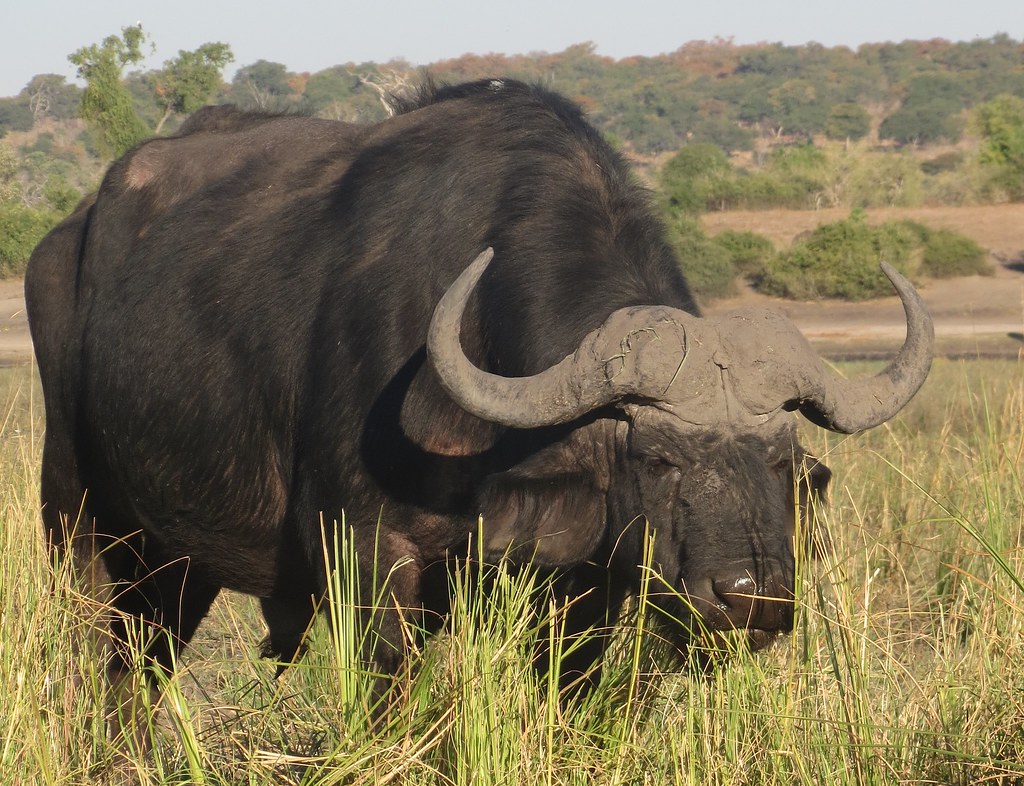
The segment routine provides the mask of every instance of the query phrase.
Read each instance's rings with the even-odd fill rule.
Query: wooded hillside
[[[938,40],[863,45],[858,48],[764,44],[738,46],[727,40],[689,42],[667,55],[616,60],[598,55],[587,42],[554,54],[469,55],[416,68],[403,61],[338,65],[315,73],[292,73],[285,64],[262,60],[240,67],[228,83],[221,76],[233,56],[227,43],[209,43],[166,62],[161,70],[131,71],[146,39],[141,27],[130,27],[68,55],[87,84],[85,90],[52,73],[34,76],[18,96],[0,99],[0,258],[0,273],[16,274],[37,239],[86,192],[95,187],[107,161],[147,135],[171,133],[190,111],[207,102],[236,104],[245,109],[303,113],[352,122],[374,122],[388,116],[388,95],[410,90],[428,74],[443,82],[501,76],[541,83],[577,101],[608,139],[634,159],[647,181],[662,193],[670,226],[690,259],[711,258],[690,217],[703,211],[783,207],[799,209],[985,204],[1024,199],[1024,44],[1004,34],[969,42]],[[734,275],[729,265],[708,263],[725,277]]]

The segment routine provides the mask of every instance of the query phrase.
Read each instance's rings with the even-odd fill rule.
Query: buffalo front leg
[[[368,712],[370,716],[380,719],[402,701],[409,678],[410,654],[420,643],[423,626],[422,591],[422,564],[418,549],[403,536],[381,527],[354,531],[354,555],[358,573],[358,583],[343,563],[333,574],[333,580],[347,586],[340,589],[342,595],[358,586],[354,599],[359,613],[347,616],[342,609],[332,609],[332,627],[336,637],[360,636],[359,655],[366,674],[370,675]],[[351,626],[337,624],[340,619],[350,620],[358,626],[358,630],[351,630]],[[328,591],[329,598],[340,593]]]
[[[275,676],[280,676],[288,666],[300,658],[305,650],[305,638],[312,624],[316,610],[316,604],[312,594],[308,594],[304,597],[300,596],[289,597],[275,596],[260,599],[262,613],[268,628],[268,634],[262,643],[260,653],[261,657],[278,661]]]
[[[186,558],[167,560],[161,552],[138,535],[125,539],[104,551],[105,562],[113,579],[111,622],[112,651],[106,668],[109,682],[108,721],[111,737],[125,747],[147,748],[149,740],[149,720],[159,696],[158,686],[161,677],[169,676],[177,655],[190,640],[221,588],[207,578],[205,572]]]
[[[590,693],[600,681],[604,654],[610,641],[611,632],[624,598],[624,593],[610,583],[607,568],[584,563],[553,578],[550,593],[543,594],[541,602],[547,607],[539,610],[548,623],[542,628],[534,660],[541,687],[555,680],[561,703],[566,706]]]

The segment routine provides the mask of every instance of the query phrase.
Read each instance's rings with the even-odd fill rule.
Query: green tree
[[[177,58],[166,61],[163,68],[156,76],[154,90],[156,102],[163,112],[153,131],[158,135],[166,121],[174,114],[188,114],[200,108],[210,100],[221,85],[221,71],[234,57],[229,45],[218,42],[205,43],[194,51],[180,50]]]
[[[25,268],[31,252],[40,241],[61,218],[57,212],[29,208],[19,202],[0,203],[0,279],[24,275]]]
[[[668,198],[670,207],[683,213],[699,213],[706,209],[710,193],[717,182],[729,178],[732,172],[732,167],[725,152],[718,146],[710,143],[692,143],[681,148],[665,165],[661,173],[662,190]]]
[[[134,110],[132,99],[122,82],[122,72],[127,65],[140,63],[143,58],[143,46],[147,39],[140,25],[122,28],[122,36],[110,35],[100,43],[81,48],[67,58],[78,67],[78,75],[86,81],[79,113],[92,130],[98,148],[107,156],[119,156],[152,133]]]
[[[335,66],[312,74],[306,84],[303,94],[303,103],[306,108],[315,113],[342,119],[346,113],[342,106],[350,102],[361,87],[359,78],[344,66]]]
[[[826,122],[827,109],[819,94],[819,87],[808,79],[791,79],[784,82],[779,86],[769,91],[769,99],[772,109],[771,115],[780,132],[794,133],[809,136],[821,130]]]
[[[856,103],[845,102],[834,105],[830,111],[825,126],[825,133],[828,138],[836,140],[847,140],[856,141],[866,136],[870,130],[870,116],[864,108]]]
[[[232,100],[242,108],[259,110],[284,110],[296,95],[290,83],[291,75],[284,64],[262,60],[239,69],[232,82]]]
[[[375,90],[367,88],[363,80],[367,72],[365,69],[362,77],[351,65],[345,66],[339,65],[314,73],[306,83],[302,97],[302,109],[325,118],[350,122],[367,121],[371,122],[381,120],[387,115]]]
[[[21,97],[0,99],[0,137],[5,136],[8,131],[26,131],[32,128],[34,122],[32,112],[27,102]]]
[[[960,140],[963,125],[958,116],[964,108],[963,88],[953,76],[942,74],[924,74],[909,81],[906,96],[900,109],[885,119],[880,127],[879,136],[884,139],[891,139],[900,144],[924,144],[945,140],[953,142]]]
[[[984,140],[981,152],[982,163],[995,169],[997,181],[1013,199],[1024,199],[1024,99],[1009,95],[1002,95],[978,107],[975,114],[976,124]]]
[[[0,204],[12,201],[19,195],[20,189],[16,178],[18,166],[15,156],[5,144],[0,144]]]
[[[754,134],[748,129],[742,127],[735,121],[725,118],[715,118],[699,121],[692,130],[692,143],[698,143],[707,142],[715,144],[725,151],[730,153],[740,150],[749,150],[753,149]]]
[[[82,91],[77,85],[67,84],[65,76],[53,74],[40,74],[33,77],[19,95],[19,98],[24,98],[35,120],[47,116],[62,120],[77,117]]]

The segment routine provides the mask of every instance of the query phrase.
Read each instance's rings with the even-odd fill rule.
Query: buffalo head
[[[881,425],[906,405],[927,378],[935,336],[928,311],[910,283],[887,264],[881,266],[901,297],[907,318],[906,342],[887,368],[874,377],[846,381],[829,372],[798,329],[784,317],[764,309],[744,309],[710,320],[666,306],[639,306],[618,310],[584,338],[576,351],[551,368],[530,377],[501,377],[478,368],[462,352],[459,335],[465,303],[493,255],[488,249],[461,274],[436,307],[426,346],[435,369],[452,400],[480,419],[524,430],[580,422],[556,447],[592,475],[586,486],[601,497],[599,506],[560,502],[567,511],[560,531],[503,533],[504,542],[541,536],[587,542],[572,557],[597,555],[603,543],[609,564],[636,586],[639,535],[647,527],[654,535],[654,606],[679,624],[680,640],[689,640],[697,629],[714,632],[744,629],[754,647],[792,626],[794,587],[794,526],[810,494],[823,492],[831,473],[822,465],[808,458],[797,440],[793,411],[824,428],[848,434]],[[535,547],[548,563],[557,563],[558,547]],[[573,513],[581,511],[588,522],[573,522]],[[601,443],[596,451],[582,443]]]

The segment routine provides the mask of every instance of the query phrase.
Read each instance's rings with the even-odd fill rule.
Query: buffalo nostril
[[[725,605],[734,610],[749,609],[757,593],[756,582],[749,576],[745,575],[723,580],[721,579],[713,581],[713,587],[715,594]]]
[[[743,574],[725,579],[719,579],[712,582],[713,589],[732,625],[739,627],[786,631],[792,629],[793,611],[793,593],[783,590],[783,582],[769,576],[762,587],[749,575]]]

